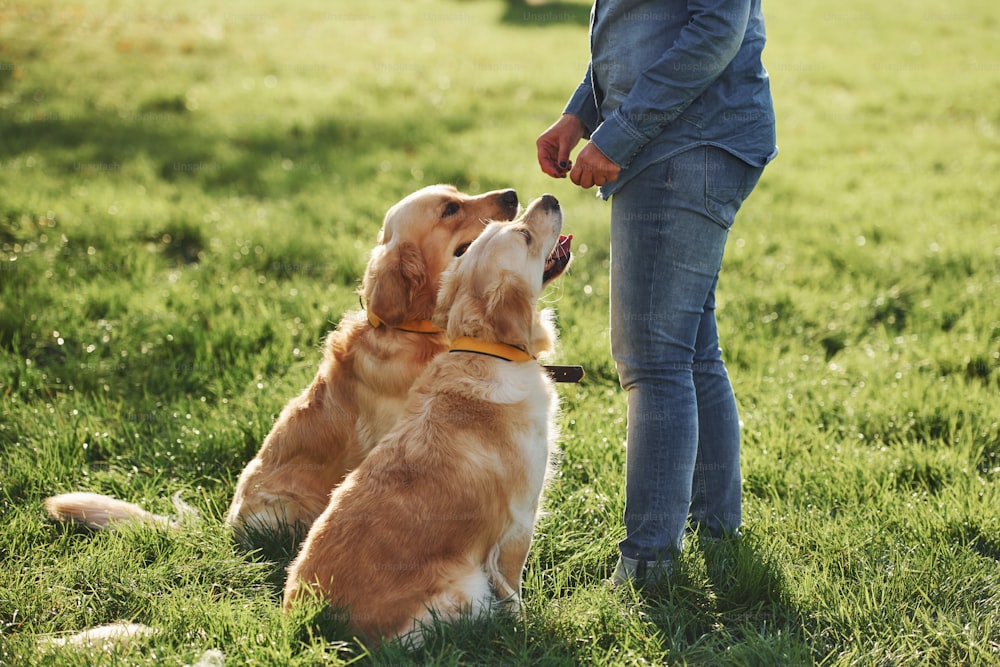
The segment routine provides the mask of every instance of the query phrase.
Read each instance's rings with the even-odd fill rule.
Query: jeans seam
[[[700,445],[695,460],[695,468],[692,483],[692,496],[691,509],[703,509],[707,514],[707,503],[704,471],[702,470],[703,465]],[[700,520],[704,517],[694,517]],[[699,503],[704,506],[699,508]]]
[[[723,228],[728,230],[731,225],[726,223],[714,210],[714,202],[710,194],[711,189],[710,184],[711,175],[710,160],[710,152],[707,147],[702,147],[704,158],[704,209],[711,219]]]

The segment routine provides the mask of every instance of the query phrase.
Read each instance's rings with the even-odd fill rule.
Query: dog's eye
[[[524,228],[516,230],[523,235],[529,245],[532,243],[532,237],[531,232]]]
[[[471,243],[463,243],[456,248],[454,252],[454,257],[459,257],[465,254],[469,247]]]
[[[460,204],[456,202],[449,202],[446,206],[442,215],[442,217],[448,217],[454,215],[459,212],[460,208]]]

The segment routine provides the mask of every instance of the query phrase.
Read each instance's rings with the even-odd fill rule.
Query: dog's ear
[[[362,288],[362,292],[369,309],[388,326],[397,326],[407,320],[428,318],[433,305],[433,295],[426,289],[427,269],[419,250],[412,242],[402,242],[391,248],[381,245],[376,247],[368,264]]]
[[[529,348],[533,347],[533,328],[536,315],[532,289],[517,273],[502,271],[499,280],[491,286],[484,296],[484,304],[483,323],[486,330],[483,334],[495,342],[500,342],[524,348],[531,352]]]

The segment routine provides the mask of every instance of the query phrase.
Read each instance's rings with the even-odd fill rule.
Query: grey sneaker
[[[637,589],[643,589],[648,586],[655,587],[669,582],[673,571],[672,562],[668,560],[648,561],[631,559],[620,555],[614,574],[608,583],[614,588],[629,582]]]

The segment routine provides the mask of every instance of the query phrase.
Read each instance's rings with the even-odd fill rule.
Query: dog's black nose
[[[516,209],[519,203],[518,196],[515,190],[511,189],[504,192],[501,196],[501,200],[504,206],[510,207]]]
[[[544,207],[548,210],[558,210],[560,207],[559,201],[553,196],[549,194],[546,194],[541,197],[541,202]]]

